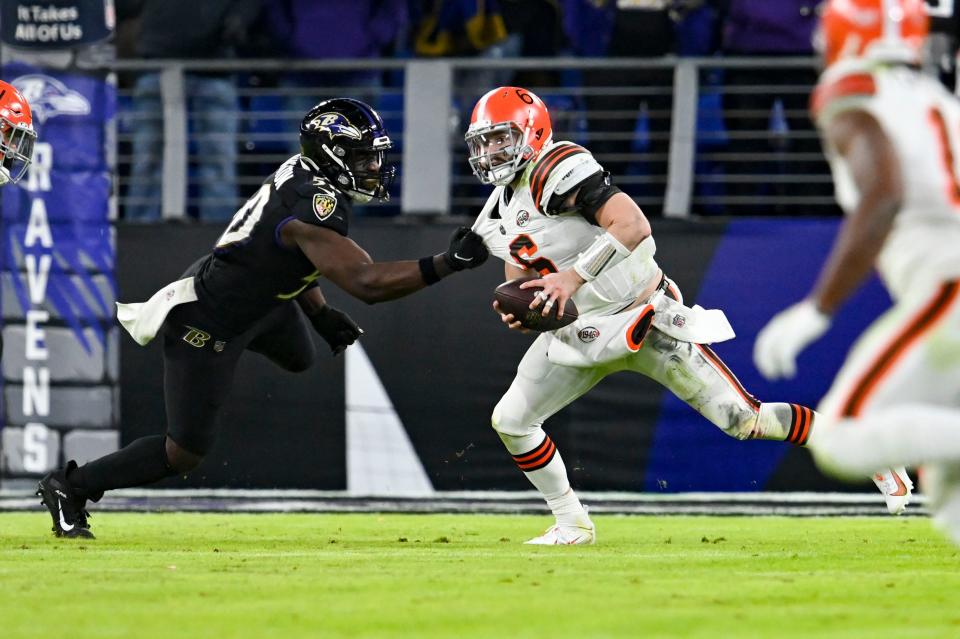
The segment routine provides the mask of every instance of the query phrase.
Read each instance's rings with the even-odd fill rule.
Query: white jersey
[[[895,217],[894,226],[878,258],[876,266],[892,297],[897,301],[917,287],[928,289],[944,281],[960,278],[960,102],[935,80],[909,68],[858,60],[836,64],[825,72],[813,96],[813,113],[819,127],[824,130],[836,114],[853,109],[866,111],[876,119],[890,140],[898,157],[905,190],[902,207]],[[847,162],[828,144],[825,150],[833,172],[837,201],[848,215],[858,206],[860,197]]]
[[[506,187],[499,186],[494,189],[474,225],[473,230],[481,235],[491,254],[510,264],[529,269],[542,275],[572,268],[578,257],[603,232],[603,228],[592,224],[576,211],[565,211],[554,214],[548,213],[548,204],[553,196],[567,194],[602,168],[588,151],[570,142],[555,142],[544,147],[536,161],[527,166],[517,188],[509,197]],[[605,315],[617,312],[634,301],[657,274],[659,270],[653,258],[655,247],[652,237],[647,237],[629,258],[602,272],[597,279],[582,286],[573,297],[581,315]]]

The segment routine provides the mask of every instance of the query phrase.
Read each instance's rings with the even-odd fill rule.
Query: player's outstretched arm
[[[818,309],[831,316],[870,273],[894,224],[895,215],[901,207],[904,193],[903,178],[894,146],[875,118],[865,111],[855,110],[835,116],[826,134],[828,139],[846,160],[861,198],[855,212],[846,219],[811,296]]]
[[[354,297],[370,304],[396,299],[413,293],[457,271],[475,268],[487,260],[488,252],[480,237],[468,229],[460,228],[454,234],[446,252],[416,260],[388,262],[374,262],[369,255],[353,241],[329,229],[294,220],[284,226],[281,234],[284,242],[298,247],[323,276]]]

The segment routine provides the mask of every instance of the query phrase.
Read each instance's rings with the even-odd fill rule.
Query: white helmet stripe
[[[901,0],[882,0],[883,18],[883,29],[884,39],[893,42],[900,42],[902,39],[902,25],[905,15],[901,2]]]

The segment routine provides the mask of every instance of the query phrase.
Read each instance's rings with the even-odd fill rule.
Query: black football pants
[[[284,369],[295,372],[306,370],[315,361],[315,347],[311,336],[312,330],[297,304],[293,301],[282,304],[242,333],[232,337],[222,330],[211,312],[196,302],[174,307],[163,325],[164,388],[168,430],[167,435],[181,447],[194,454],[203,456],[211,449],[217,434],[217,415],[229,396],[237,363],[242,352],[247,349],[262,354]]]

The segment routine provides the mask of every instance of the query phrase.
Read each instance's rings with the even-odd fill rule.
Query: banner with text
[[[109,131],[115,113],[116,89],[104,72],[85,73],[43,69],[19,62],[3,66],[3,77],[17,87],[31,105],[38,138],[33,161],[24,180],[2,189],[2,269],[0,283],[5,350],[2,363],[4,423],[0,464],[3,476],[36,476],[61,465],[66,458],[81,461],[109,452],[118,446],[118,336],[113,321],[116,294],[114,233],[109,219],[111,184],[108,147]]]
[[[114,0],[46,0],[42,3],[18,0],[4,0],[0,5],[0,41],[9,46],[37,51],[59,50],[96,43],[108,38],[115,26],[115,13]]]

